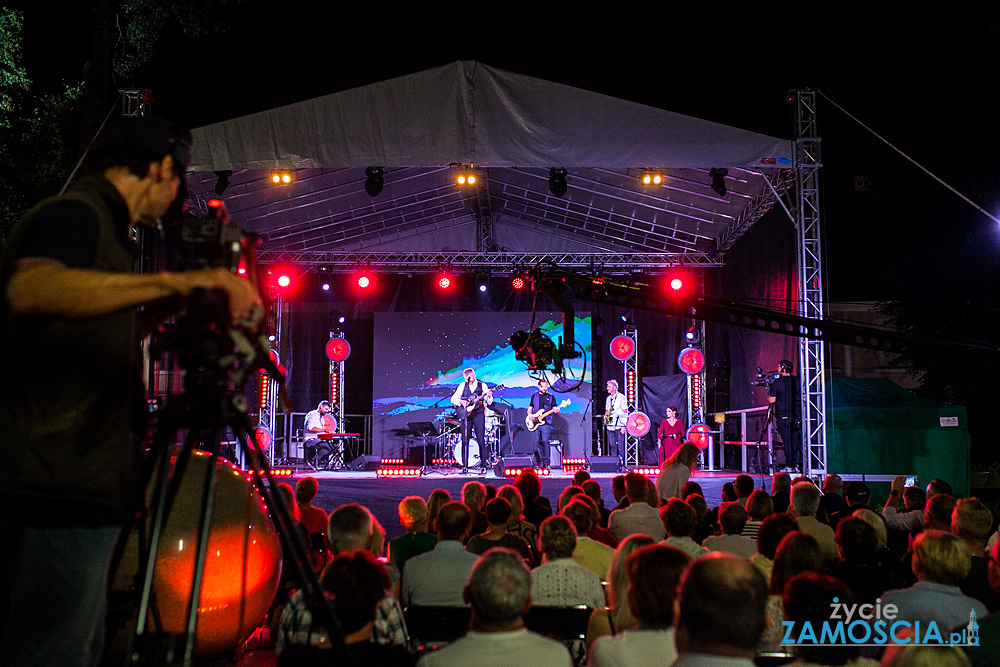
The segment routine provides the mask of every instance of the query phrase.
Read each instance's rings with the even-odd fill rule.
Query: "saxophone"
[[[611,420],[612,416],[612,412],[606,412],[603,417],[603,421],[604,427],[608,426]]]

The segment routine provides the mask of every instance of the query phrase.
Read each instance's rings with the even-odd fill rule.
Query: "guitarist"
[[[531,398],[528,408],[528,416],[533,417],[549,411],[556,413],[560,411],[552,394],[548,393],[549,383],[545,378],[538,380],[538,390]],[[547,417],[538,427],[535,431],[535,452],[539,465],[544,468],[549,468],[549,444],[551,425]]]
[[[451,398],[451,403],[456,406],[461,425],[463,461],[463,473],[468,473],[470,429],[474,429],[476,438],[480,451],[480,467],[484,473],[488,457],[485,433],[485,407],[493,403],[492,390],[485,382],[478,382],[474,368],[468,368],[463,371],[465,381],[460,384]]]

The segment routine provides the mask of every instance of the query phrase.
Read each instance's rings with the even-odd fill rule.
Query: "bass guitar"
[[[558,405],[558,408],[555,407],[549,410],[536,415],[527,414],[525,418],[525,424],[529,431],[535,431],[544,421],[547,416],[553,413],[558,409],[561,409],[570,405],[571,401],[570,399],[566,399]]]
[[[465,419],[471,416],[482,406],[486,396],[493,392],[505,389],[505,385],[501,384],[490,388],[488,391],[482,394],[472,396],[469,400],[467,406],[463,407],[460,405],[456,407],[457,416],[461,419]]]

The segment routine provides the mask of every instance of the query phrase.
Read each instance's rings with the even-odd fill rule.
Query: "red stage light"
[[[291,281],[290,277],[286,274],[281,274],[277,279],[277,284],[281,287],[288,287]]]
[[[688,440],[694,444],[698,449],[704,449],[708,447],[710,435],[710,428],[704,424],[694,424],[688,431]]]
[[[363,288],[367,288],[370,286],[371,282],[370,278],[367,275],[363,274],[357,278],[357,283],[358,287]]]
[[[632,357],[635,352],[635,342],[629,336],[623,335],[619,335],[612,340],[610,346],[610,350],[613,357],[620,361],[624,361]]]
[[[440,289],[445,290],[449,289],[451,286],[451,280],[449,276],[445,275],[440,275],[437,281],[437,285]]]
[[[511,284],[512,288],[520,290],[524,287],[525,283],[524,279],[520,277],[513,277]]]
[[[669,280],[669,285],[672,290],[678,291],[682,289],[684,285],[682,280],[676,277]]]
[[[705,357],[703,352],[696,348],[689,347],[683,349],[678,356],[678,367],[684,372],[688,374],[695,374],[700,372],[705,366]]]

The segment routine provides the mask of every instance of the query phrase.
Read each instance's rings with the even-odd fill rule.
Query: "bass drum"
[[[475,436],[470,436],[469,447],[469,460],[467,463],[463,458],[461,436],[459,436],[454,446],[454,454],[453,458],[463,467],[472,467],[480,465],[480,446]]]

